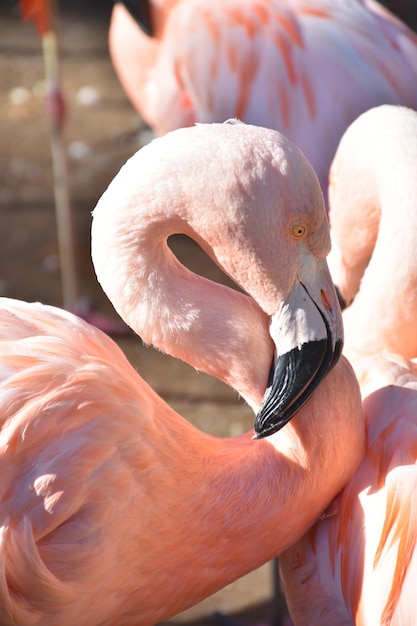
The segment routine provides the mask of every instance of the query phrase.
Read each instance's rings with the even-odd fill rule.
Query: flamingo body
[[[363,454],[364,434],[359,389],[351,367],[337,349],[341,318],[325,257],[329,247],[327,219],[317,177],[299,150],[276,132],[240,124],[218,124],[179,130],[151,143],[127,163],[100,200],[94,212],[92,239],[93,257],[97,275],[126,320],[147,341],[234,385],[260,415],[274,393],[273,384],[265,393],[272,362],[278,366],[290,345],[302,341],[294,361],[302,357],[304,345],[327,345],[319,377],[313,375],[314,391],[286,427],[259,441],[249,433],[233,439],[219,439],[200,432],[169,407],[138,375],[112,340],[74,315],[48,306],[0,298],[0,621],[3,625],[82,626],[152,626],[195,603],[268,560],[295,541],[313,523],[357,467]],[[197,277],[177,261],[166,243],[169,235],[181,229],[194,237],[246,291],[247,295]],[[275,417],[266,415],[268,429]]]
[[[287,601],[294,625],[386,626],[395,624],[408,625],[414,624],[417,608],[415,582],[417,575],[417,380],[414,364],[398,356],[388,354],[371,357],[358,363],[357,371],[360,378],[367,429],[367,447],[364,460],[347,485],[330,508],[329,515],[320,521],[302,538],[280,556],[280,569]]]
[[[386,105],[374,108],[360,116],[346,131],[337,150],[331,169],[329,193],[332,246],[329,262],[333,279],[347,305],[343,313],[345,333],[345,352],[350,359],[387,350],[411,358],[417,355],[416,309],[417,303],[417,112],[404,107]]]
[[[237,117],[246,122],[279,130],[300,147],[317,172],[323,190],[327,191],[328,170],[339,140],[347,126],[362,112],[376,105],[388,103],[417,107],[417,37],[409,28],[374,0],[352,0],[335,2],[331,0],[212,0],[209,4],[201,0],[150,0],[150,13],[153,23],[153,37],[145,34],[121,4],[116,4],[112,17],[109,36],[110,52],[114,66],[123,87],[137,110],[158,135],[178,127],[191,125],[196,122],[215,122]]]

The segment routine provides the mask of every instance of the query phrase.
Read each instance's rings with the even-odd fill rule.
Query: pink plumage
[[[345,352],[350,359],[362,355],[377,354],[385,350],[410,358],[417,357],[417,329],[416,325],[417,291],[417,111],[408,108],[388,105],[375,108],[363,114],[352,124],[343,137],[338,148],[331,168],[329,192],[332,248],[328,261],[334,281],[348,306],[343,313],[345,333]]]
[[[195,122],[220,122],[236,116],[246,122],[279,130],[301,148],[317,172],[323,190],[327,192],[328,170],[339,140],[347,126],[362,112],[376,105],[387,103],[417,107],[417,37],[407,26],[374,0],[168,0],[149,0],[149,8],[153,37],[146,35],[121,4],[115,5],[109,35],[110,52],[116,72],[130,100],[145,120],[159,135],[178,127],[191,125]]]
[[[258,413],[271,368],[296,341],[326,343],[326,371],[331,369],[290,423],[264,439],[252,439],[252,432],[232,439],[219,439],[202,433],[177,414],[145,383],[111,339],[67,311],[0,298],[0,621],[2,625],[83,626],[151,626],[192,605],[265,562],[294,542],[319,516],[359,464],[363,453],[364,433],[359,390],[351,367],[336,349],[341,335],[341,317],[325,257],[329,247],[328,222],[317,178],[300,151],[277,132],[241,124],[217,124],[178,130],[148,144],[123,167],[94,210],[92,240],[93,259],[99,280],[125,319],[142,338],[232,385]],[[166,243],[174,231],[191,234],[248,295],[213,283],[183,268]],[[296,314],[303,320],[297,331]]]
[[[417,372],[414,364],[399,356],[387,354],[371,357],[355,364],[363,396],[363,406],[367,427],[367,449],[363,462],[322,519],[301,539],[280,555],[280,569],[289,610],[295,626],[353,626],[384,626],[414,623],[417,607],[415,584],[417,573],[417,465]]]

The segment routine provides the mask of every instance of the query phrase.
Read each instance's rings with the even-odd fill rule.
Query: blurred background
[[[44,103],[44,68],[41,43],[33,22],[22,22],[18,0],[0,0],[0,295],[63,306],[48,126]],[[90,258],[90,230],[91,212],[100,196],[127,158],[151,138],[151,134],[126,97],[113,71],[108,52],[107,35],[112,4],[111,0],[59,0],[59,37],[62,88],[66,104],[64,135],[69,171],[69,181],[74,227],[78,295],[94,310],[116,319],[116,315],[96,281]],[[199,428],[219,436],[231,436],[251,429],[253,414],[229,388],[179,362],[142,345],[140,340],[129,333],[115,338],[137,370],[168,403]],[[242,622],[269,617],[272,586],[270,563],[171,621],[210,626],[215,610],[233,614]],[[179,237],[172,243],[176,253],[193,269],[218,280],[224,279],[201,251],[189,240]],[[384,3],[413,29],[417,31],[417,0],[394,0]]]

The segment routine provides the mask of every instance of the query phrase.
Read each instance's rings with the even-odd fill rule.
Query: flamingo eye
[[[306,225],[304,223],[300,222],[296,222],[291,225],[291,234],[294,239],[298,240],[302,239],[306,235],[307,229]]]

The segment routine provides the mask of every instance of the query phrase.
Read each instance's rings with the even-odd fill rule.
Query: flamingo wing
[[[280,130],[300,147],[312,163],[324,188],[327,183],[328,167],[343,131],[362,111],[381,103],[401,103],[411,106],[417,106],[417,37],[401,22],[372,0],[355,0],[338,4],[327,0],[281,2],[260,0],[243,3],[238,0],[203,2],[196,0],[183,0],[172,7],[158,41],[159,49],[153,64],[147,73],[143,101],[143,115],[158,134],[197,122],[223,121],[235,116],[246,122]]]
[[[68,619],[73,615],[73,623],[84,623],[79,616],[94,614],[99,622],[118,604],[112,590],[129,583],[124,572],[131,557],[122,554],[124,542],[117,539],[122,532],[126,540],[134,527],[125,512],[138,492],[139,466],[149,469],[155,461],[154,454],[135,433],[137,429],[138,407],[142,407],[140,419],[152,416],[152,406],[138,382],[138,376],[117,346],[105,335],[70,313],[46,306],[2,299],[0,309],[0,502],[0,623],[39,623],[40,616],[49,615],[48,624],[57,624],[51,616],[51,605],[58,615],[66,607]],[[124,410],[123,420],[118,419],[121,404]],[[125,563],[116,574],[119,562]],[[109,594],[100,593],[108,588]]]

